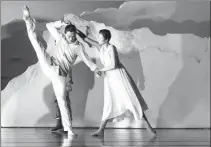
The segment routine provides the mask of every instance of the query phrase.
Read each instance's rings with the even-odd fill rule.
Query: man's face
[[[76,33],[74,32],[67,31],[65,35],[67,40],[70,42],[72,42],[72,43],[76,41]]]

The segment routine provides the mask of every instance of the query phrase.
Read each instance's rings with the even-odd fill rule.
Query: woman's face
[[[107,41],[107,39],[106,41],[104,37],[100,32],[98,35],[98,43],[101,45],[105,44]]]

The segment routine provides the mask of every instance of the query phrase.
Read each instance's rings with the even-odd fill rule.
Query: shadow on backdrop
[[[120,62],[123,63],[126,69],[134,81],[138,86],[139,90],[143,91],[145,88],[145,83],[144,85],[145,79],[145,77],[144,76],[142,64],[140,56],[138,52],[134,52],[132,53],[131,53],[127,55],[126,55],[119,53]]]
[[[132,79],[131,82],[133,83],[131,83],[136,92],[137,98],[140,98],[139,101],[143,101],[144,98],[142,97],[141,92],[142,91],[145,89],[145,79],[143,71],[142,62],[140,56],[138,52],[134,52],[127,55],[119,54],[121,64],[122,62],[125,68],[126,68],[126,72],[128,73],[130,78]],[[142,103],[143,105],[143,102],[139,102]]]
[[[202,64],[201,66],[202,59],[197,58],[189,56],[191,52],[188,52],[187,45],[186,47],[184,42],[183,42],[182,51],[181,56],[182,54],[182,68],[179,72],[177,76],[170,86],[169,85],[168,93],[162,105],[160,106],[158,119],[157,122],[157,127],[165,127],[170,128],[178,125],[188,117],[194,110],[199,104],[200,101],[205,100],[206,102],[206,95],[208,87],[207,87],[205,79],[203,82],[204,78],[202,72],[204,69]],[[185,38],[182,40],[185,41]],[[206,54],[206,51],[203,53]]]
[[[69,96],[70,102],[73,118],[73,122],[77,122],[77,124],[83,124],[84,120],[85,114],[86,105],[89,91],[93,88],[94,82],[94,73],[82,62],[79,63],[74,65],[73,68],[73,80],[74,84],[71,86],[73,86],[73,90],[70,92]],[[49,113],[46,114],[39,118],[36,124],[36,126],[39,126],[39,124],[46,124],[50,123],[49,121],[55,118],[56,116],[56,105],[54,102],[56,99],[53,89],[52,84],[50,84],[46,86],[43,91],[43,99],[45,103],[49,110]],[[92,59],[93,61],[95,60],[93,59]]]
[[[38,61],[34,50],[30,42],[26,31],[26,27],[24,21],[22,20],[15,20],[5,25],[1,26],[1,38],[2,36],[1,43],[1,65],[2,70],[1,79],[1,91],[5,88],[9,81],[16,77],[20,75],[30,66],[34,64]],[[38,32],[39,36],[42,35],[43,31],[47,30],[45,25],[47,21],[48,20],[41,19],[37,18],[39,19],[35,19],[40,23],[36,23],[36,31]],[[46,48],[47,46],[46,41],[41,37],[39,37],[39,40],[43,43]]]
[[[9,81],[17,76],[18,76],[24,72],[28,67],[36,63],[37,61],[37,59],[33,49],[26,33],[27,32],[20,32],[13,35],[10,38],[1,40],[1,54],[2,52],[1,61],[1,65],[2,70],[1,75],[1,90],[3,90]]]

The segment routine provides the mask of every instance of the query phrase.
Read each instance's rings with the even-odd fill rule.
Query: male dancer
[[[79,56],[92,71],[96,71],[97,67],[87,55],[84,50],[84,46],[77,40],[76,35],[76,26],[60,21],[53,22],[45,24],[51,34],[56,40],[56,45],[55,49],[57,53],[55,57],[49,55],[46,50],[42,44],[38,39],[37,34],[35,31],[35,20],[30,15],[29,9],[25,6],[23,9],[23,20],[25,21],[27,30],[28,36],[39,60],[40,66],[44,74],[51,80],[56,97],[61,115],[61,121],[64,128],[64,131],[68,132],[68,135],[75,136],[75,133],[72,132],[72,119],[71,110],[68,106],[68,95],[71,90],[72,72],[71,68],[78,56]],[[60,27],[65,26],[65,34],[61,34],[57,29],[62,28]]]

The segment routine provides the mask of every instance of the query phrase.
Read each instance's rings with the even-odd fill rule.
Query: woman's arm
[[[101,47],[100,45],[99,43],[98,45],[98,42],[91,39],[87,37],[84,33],[77,29],[77,33],[85,42],[90,44],[94,46],[98,49],[99,52]]]

